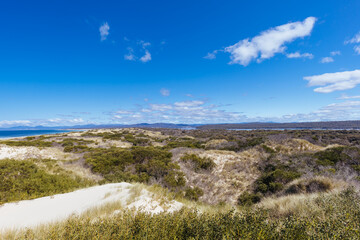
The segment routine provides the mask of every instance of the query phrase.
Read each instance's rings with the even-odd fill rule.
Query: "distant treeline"
[[[202,125],[197,127],[197,129],[360,129],[360,121],[330,121],[328,122],[308,122],[286,123],[266,123],[260,122],[250,123],[228,124],[216,124]]]

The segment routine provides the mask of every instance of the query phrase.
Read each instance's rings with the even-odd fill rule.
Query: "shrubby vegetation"
[[[79,178],[81,177],[72,176],[63,172],[55,174],[51,174],[47,171],[37,166],[34,162],[30,161],[2,160],[0,162],[0,204],[7,202],[16,201],[27,199],[31,199],[61,193],[68,192],[78,188],[88,186],[92,184],[92,182]]]
[[[93,172],[102,174],[106,180],[110,182],[129,181],[143,182],[147,183],[151,180],[158,182],[167,187],[173,189],[185,186],[185,180],[179,166],[171,161],[172,154],[166,150],[154,147],[139,147],[137,146],[130,149],[121,149],[117,148],[103,149],[95,149],[85,155],[86,163],[89,164]]]
[[[43,147],[51,147],[53,143],[40,140],[34,140],[32,137],[31,140],[18,140],[20,141],[11,140],[1,141],[0,144],[5,144],[9,146],[26,146]]]
[[[185,154],[185,155],[181,157],[181,160],[185,162],[191,162],[194,166],[194,171],[197,172],[201,170],[212,170],[216,165],[214,161],[212,159],[204,157],[199,157],[198,155],[194,154]]]

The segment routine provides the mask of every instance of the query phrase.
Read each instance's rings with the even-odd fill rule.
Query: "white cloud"
[[[124,55],[124,58],[125,60],[134,61],[136,60],[136,56],[134,54],[134,50],[130,47],[128,47],[127,50],[128,50],[128,54]]]
[[[99,29],[101,40],[102,41],[106,40],[108,35],[109,35],[109,30],[110,28],[107,22],[106,22],[102,25],[101,25]]]
[[[347,41],[345,41],[345,44],[356,43],[360,43],[360,32],[358,33],[351,39]]]
[[[215,50],[212,52],[206,53],[208,54],[204,57],[202,58],[206,59],[210,59],[211,60],[216,58],[216,54],[217,54],[219,50]]]
[[[308,85],[311,86],[325,86],[323,87],[319,87],[314,89],[315,92],[325,93],[329,93],[335,91],[350,89],[356,87],[359,83],[360,85],[360,70],[356,70],[352,71],[348,71],[331,73],[327,73],[319,75],[309,76],[303,78],[308,81],[309,81]]]
[[[151,110],[160,111],[164,111],[172,109],[172,106],[167,104],[150,104]]]
[[[331,52],[330,53],[331,56],[341,55],[341,52],[339,51],[333,51]]]
[[[341,97],[337,98],[338,99],[360,99],[360,96],[349,96],[345,94],[342,94]]]
[[[344,42],[346,44],[351,44],[360,43],[360,32],[356,34],[353,38],[349,40]],[[358,54],[360,55],[360,45],[356,45],[358,46],[354,46],[354,51]]]
[[[334,62],[334,59],[331,57],[323,57],[320,62],[323,63],[327,63]]]
[[[354,46],[354,50],[356,53],[360,55],[360,45],[356,45],[358,46]]]
[[[165,96],[169,96],[170,95],[170,91],[168,89],[162,88],[160,91],[161,95]]]
[[[193,100],[195,101],[190,101],[176,102],[173,104],[177,107],[196,107],[204,104],[204,102],[203,101]]]
[[[145,62],[143,63],[150,61],[151,59],[151,55],[147,49],[145,52],[145,56],[144,54],[140,59],[140,61]]]
[[[244,39],[233,45],[225,48],[225,52],[231,53],[231,64],[240,64],[246,67],[251,61],[256,60],[260,62],[265,59],[268,59],[272,57],[277,53],[282,53],[286,50],[285,44],[293,41],[298,38],[302,38],[311,34],[311,32],[316,21],[316,17],[307,17],[304,21],[300,22],[295,22],[282,25],[270,29],[260,33],[259,35],[254,37],[251,39]]]
[[[296,52],[292,53],[286,54],[287,58],[304,58],[313,59],[314,55],[313,57],[313,54],[309,53],[305,53],[301,54],[299,52]]]

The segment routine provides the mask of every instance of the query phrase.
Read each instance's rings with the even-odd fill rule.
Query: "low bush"
[[[350,159],[350,157],[343,152],[345,148],[346,147],[335,147],[327,149],[326,150],[315,153],[315,156],[317,159],[316,163],[319,165],[327,166],[331,165],[335,165],[336,163],[345,161]]]
[[[58,174],[51,174],[40,168],[31,161],[1,160],[0,163],[0,204],[7,202],[27,199],[31,199],[70,191],[82,187],[90,185],[91,183],[78,177],[66,175],[62,173]]]
[[[259,193],[253,193],[245,192],[239,196],[238,200],[238,204],[242,206],[250,206],[261,201],[262,195]]]
[[[180,159],[185,162],[189,162],[190,161],[194,166],[195,173],[201,170],[212,170],[216,165],[214,161],[212,159],[203,157],[199,157],[198,155],[194,154],[186,154]]]
[[[269,193],[275,193],[282,190],[284,187],[284,185],[301,176],[301,174],[294,170],[292,170],[285,166],[278,166],[270,165],[265,168],[265,170],[262,174],[256,181],[256,186],[255,190],[256,192],[260,192],[264,194]]]
[[[185,198],[196,201],[198,201],[199,197],[201,197],[204,193],[199,187],[195,187],[191,188],[192,187],[189,187],[185,189]]]
[[[43,147],[51,147],[53,143],[39,140],[34,140],[22,141],[15,141],[9,140],[7,141],[2,141],[0,142],[1,144],[5,144],[9,146],[26,146]]]
[[[168,188],[176,188],[183,187],[185,184],[184,174],[180,170],[179,166],[171,161],[172,154],[164,149],[153,147],[141,147],[137,146],[130,149],[113,148],[105,149],[97,148],[88,153],[84,156],[87,164],[90,166],[92,171],[103,175],[106,180],[111,182],[126,181],[147,182],[152,178]]]

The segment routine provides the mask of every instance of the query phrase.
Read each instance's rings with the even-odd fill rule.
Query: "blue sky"
[[[360,116],[360,14],[360,2],[355,0],[299,1],[149,1],[125,0],[121,1],[1,1],[0,6],[0,18],[2,25],[0,44],[0,127],[44,125],[48,126],[96,123],[140,123],[145,122],[210,123],[266,121],[286,122],[330,120],[358,120]]]

